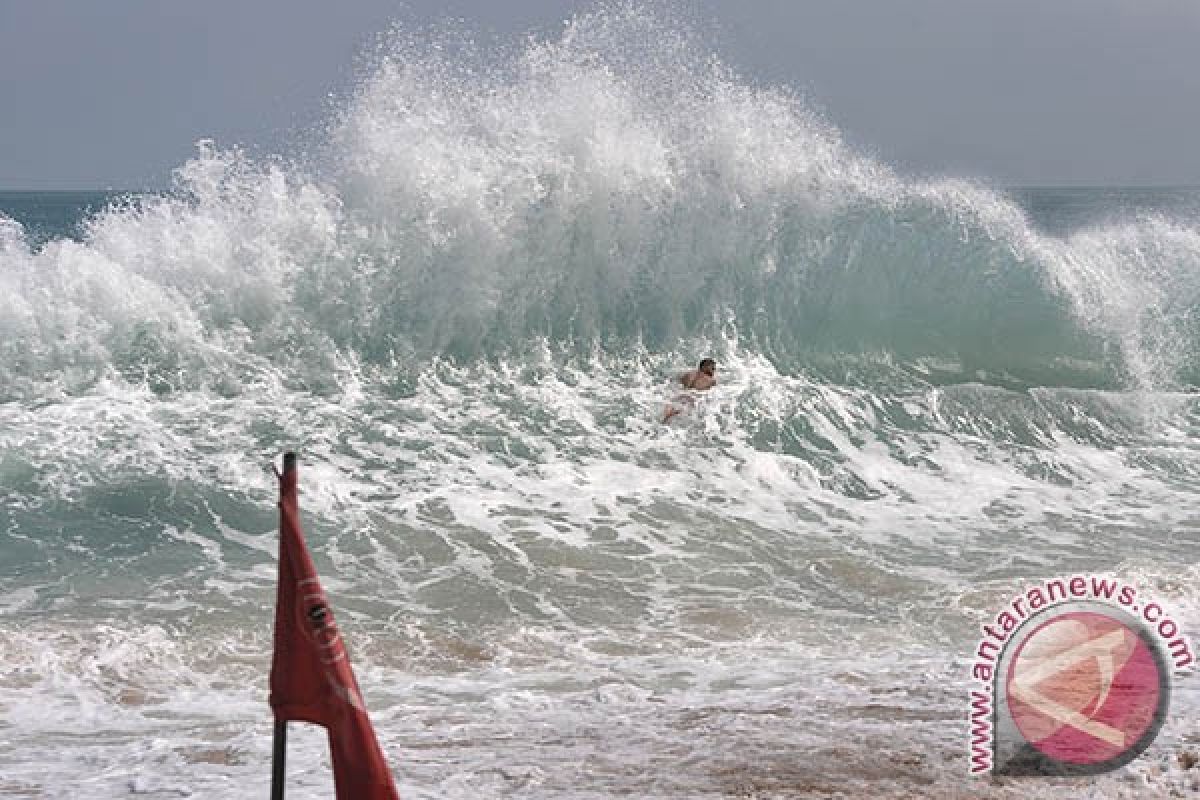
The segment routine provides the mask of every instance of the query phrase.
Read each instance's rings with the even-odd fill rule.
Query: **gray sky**
[[[805,94],[857,146],[908,172],[977,176],[1004,184],[1200,185],[1200,2],[1191,0],[692,0],[686,5],[725,61],[759,83],[785,83]],[[446,16],[461,17],[469,27],[501,35],[560,29],[562,20],[591,3],[543,0],[238,0],[0,0],[0,188],[164,187],[172,169],[192,154],[195,140],[210,137],[225,145],[240,143],[255,152],[287,152],[298,135],[328,114],[330,98],[353,85],[357,55],[393,18],[417,26]]]

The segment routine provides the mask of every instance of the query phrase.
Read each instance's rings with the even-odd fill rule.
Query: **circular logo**
[[[1077,766],[1110,769],[1132,760],[1151,744],[1167,713],[1169,675],[1159,652],[1136,623],[1129,624],[1105,612],[1088,610],[1062,613],[1035,627],[1021,643],[1009,662],[1005,685],[1010,715],[1021,736],[1036,750],[1054,761]]]

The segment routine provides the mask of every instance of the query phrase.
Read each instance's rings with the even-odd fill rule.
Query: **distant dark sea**
[[[110,203],[132,193],[100,190],[66,190],[46,191],[24,190],[0,190],[0,213],[22,224],[29,243],[35,248],[54,238],[81,238],[83,233],[81,223],[89,216],[103,209]]]
[[[1117,224],[1136,220],[1140,215],[1155,214],[1187,224],[1200,218],[1200,187],[1015,187],[1003,191],[1026,212],[1034,226],[1045,233],[1061,236],[1084,227]],[[36,248],[55,238],[81,239],[85,220],[111,203],[161,192],[94,190],[0,190],[0,213],[21,224],[31,245]]]

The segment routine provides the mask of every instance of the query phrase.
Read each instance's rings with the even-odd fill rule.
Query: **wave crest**
[[[1064,240],[1036,233],[1016,206],[996,193],[961,180],[912,181],[853,151],[791,91],[755,86],[722,64],[690,32],[637,7],[623,6],[579,16],[554,40],[531,41],[520,51],[482,53],[458,33],[427,39],[396,34],[333,127],[323,163],[303,168],[279,159],[256,164],[239,152],[206,144],[177,174],[175,193],[118,204],[88,222],[84,242],[55,241],[34,253],[10,224],[2,233],[0,322],[6,334],[0,365],[11,395],[46,382],[73,392],[106,374],[147,381],[166,390],[213,384],[226,391],[265,377],[311,388],[334,379],[345,364],[410,365],[438,355],[471,360],[549,340],[556,347],[670,349],[682,340],[736,338],[787,371],[814,369],[845,381],[868,363],[897,363],[953,381],[1162,386],[1195,379],[1198,232],[1151,219],[1126,229],[1102,228]]]

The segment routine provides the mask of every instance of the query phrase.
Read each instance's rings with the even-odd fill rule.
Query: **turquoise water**
[[[1196,190],[1000,190],[956,180],[910,178],[855,152],[790,93],[746,83],[668,25],[637,11],[577,17],[559,38],[489,55],[400,37],[358,88],[314,163],[261,162],[207,145],[179,170],[173,191],[106,204],[104,195],[0,194],[0,673],[0,793],[47,797],[263,796],[269,776],[270,727],[266,698],[276,547],[271,458],[298,449],[304,524],[404,797],[787,796],[789,783],[845,786],[848,793],[959,792],[965,770],[967,664],[982,622],[1023,585],[1068,572],[1116,573],[1160,599],[1187,629],[1196,629],[1200,404],[1196,403],[1200,244]],[[1096,792],[1117,795],[1134,779],[1153,792],[1175,780],[1174,749],[1197,736],[1194,680],[1183,680],[1160,743]],[[720,384],[672,426],[658,424],[676,374],[706,354],[717,358]],[[328,796],[324,735],[295,726],[291,797]]]

